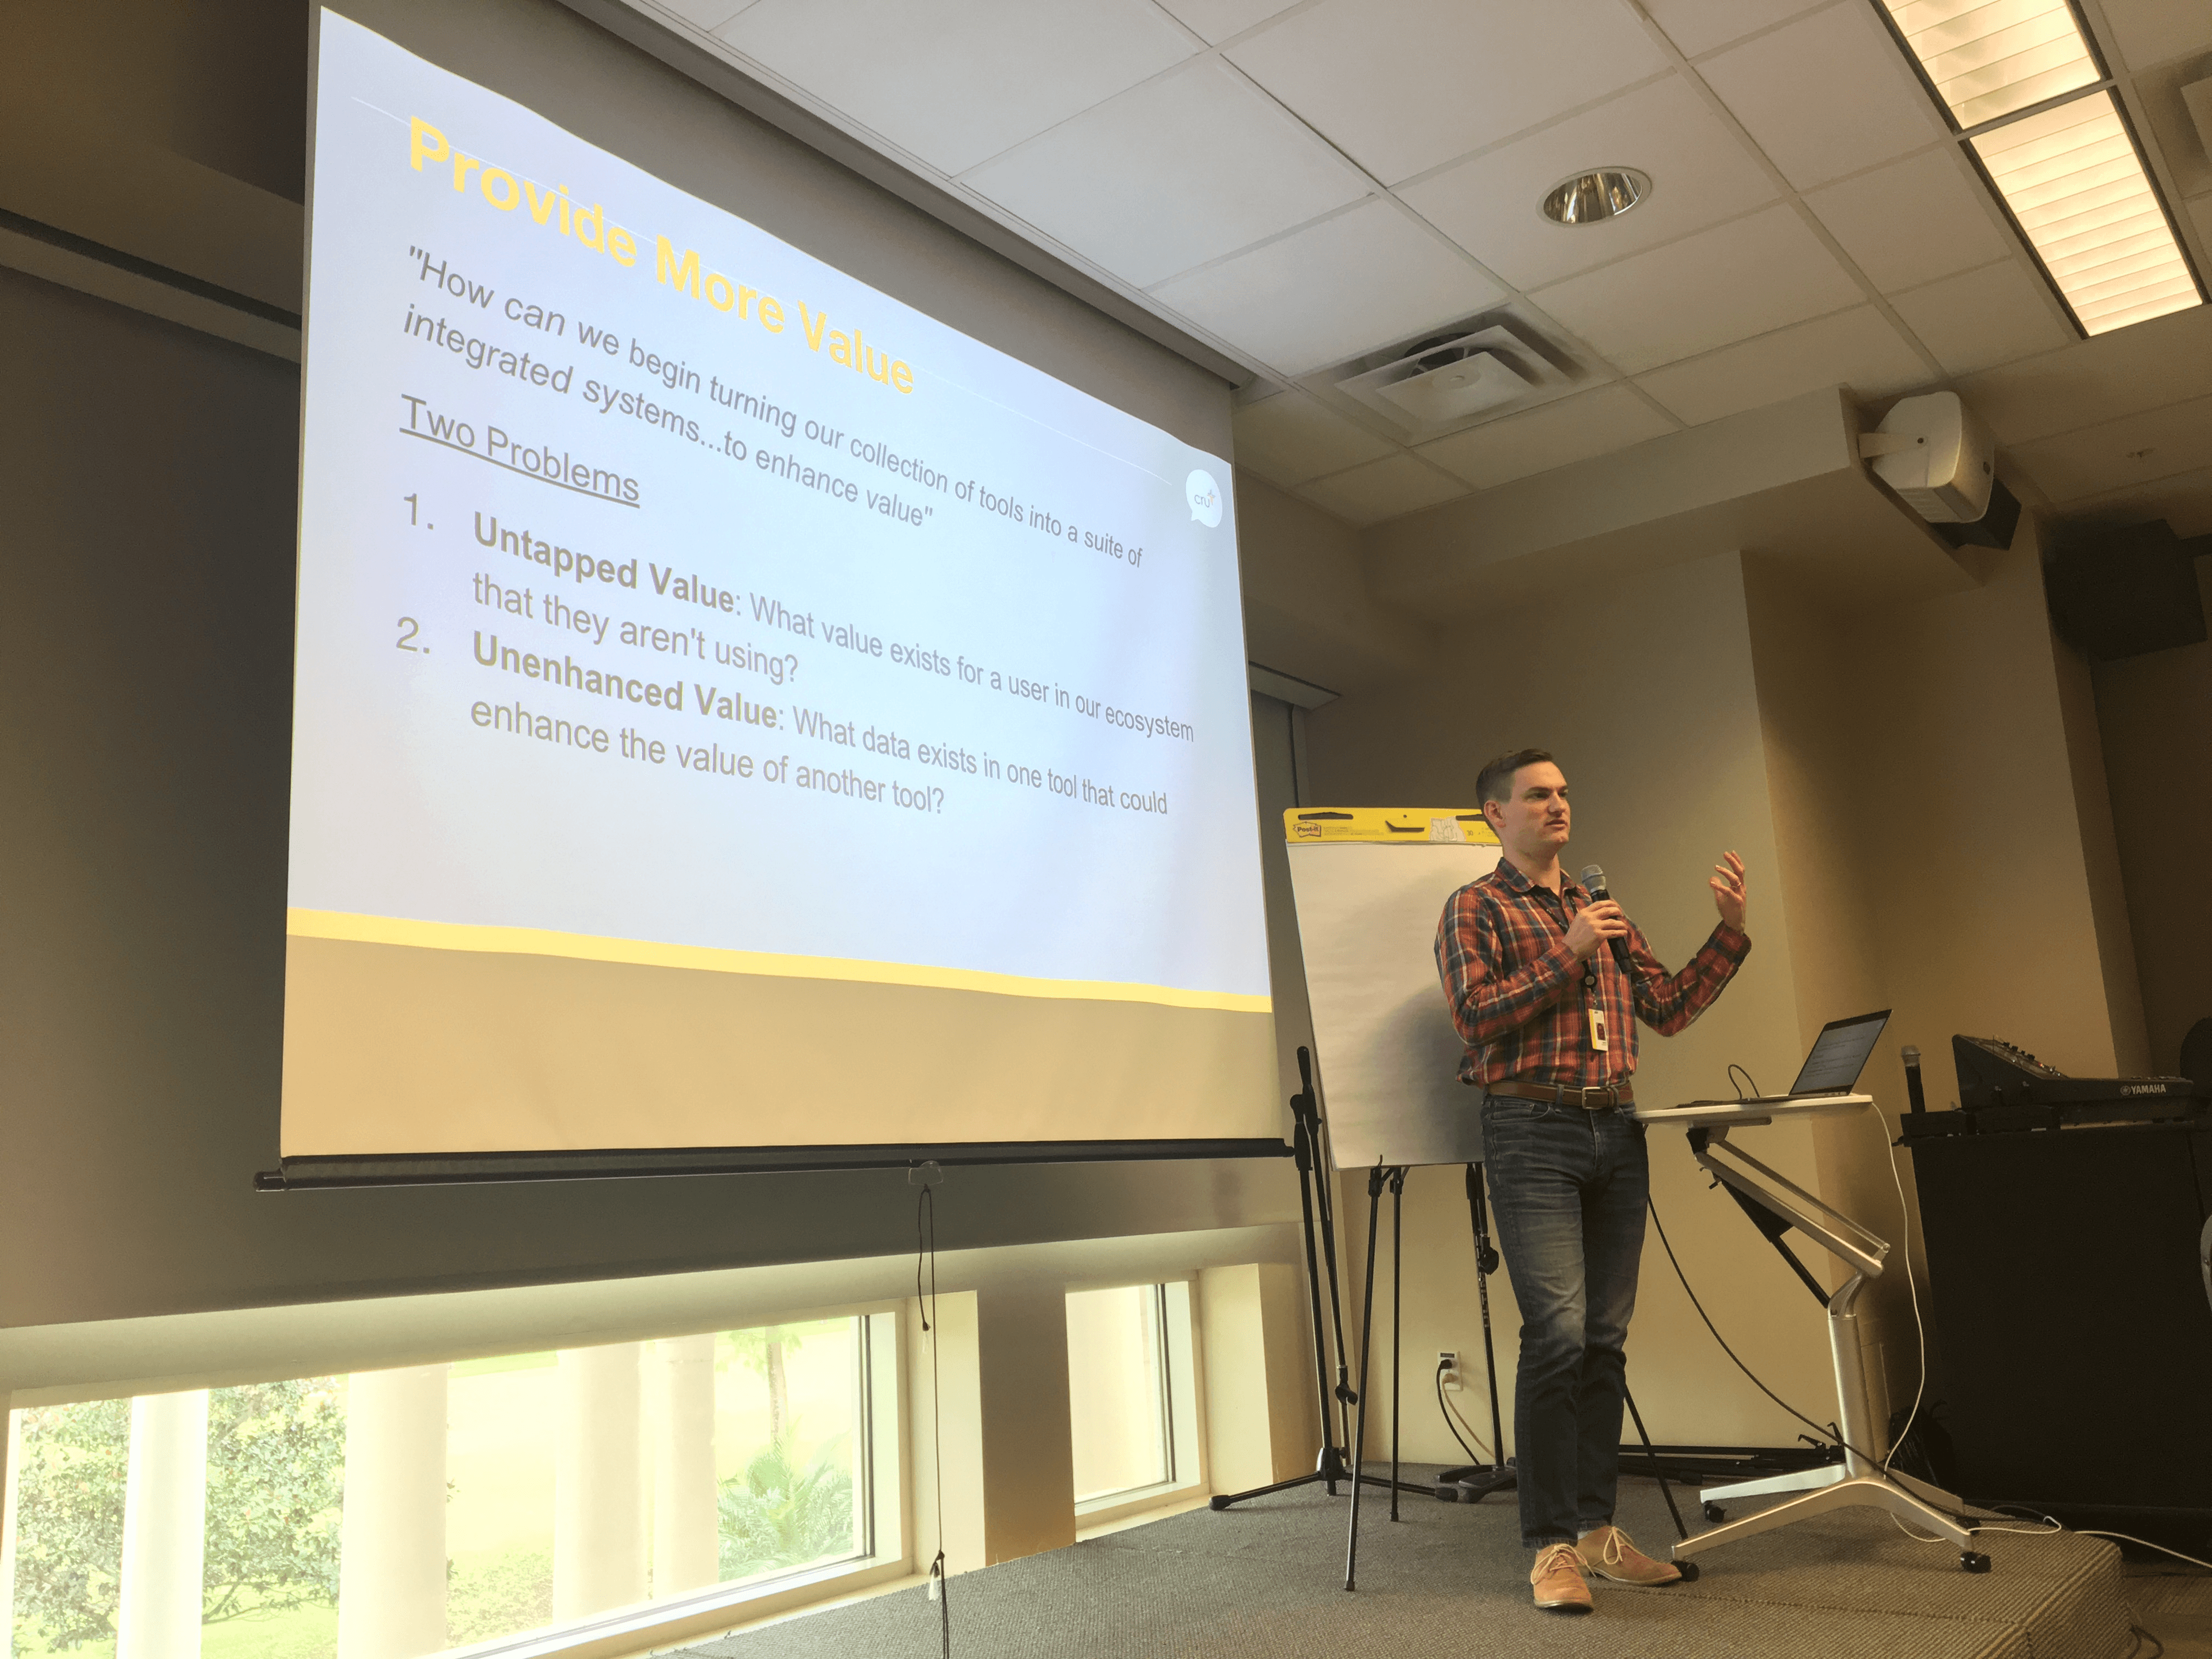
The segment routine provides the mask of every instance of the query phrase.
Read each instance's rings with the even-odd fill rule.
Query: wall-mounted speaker
[[[2004,551],[2011,546],[2021,514],[2021,504],[2000,478],[1993,481],[1986,510],[1979,519],[1967,522],[1931,522],[1929,527],[1953,547],[1975,545]]]
[[[2045,555],[2045,582],[2050,612],[2059,633],[2094,659],[2110,660],[2206,641],[2205,607],[2196,574],[2196,559],[2212,554],[2212,536],[2179,538],[2164,520],[2119,529],[2076,530]]]

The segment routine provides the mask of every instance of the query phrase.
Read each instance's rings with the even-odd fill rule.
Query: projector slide
[[[327,9],[319,28],[305,374],[283,1142],[286,1160],[701,1147],[932,1147],[1273,1137],[1277,1107],[1236,549],[1227,463],[951,328]]]

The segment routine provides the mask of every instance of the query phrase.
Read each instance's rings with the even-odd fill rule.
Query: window
[[[210,1659],[330,1659],[342,1627],[374,1620],[389,1650],[425,1655],[486,1642],[540,1652],[568,1629],[636,1628],[645,1646],[654,1620],[902,1559],[896,1493],[895,1316],[886,1313],[226,1389],[21,1410],[9,1414],[11,1486],[0,1601],[16,1656],[113,1655],[120,1620],[172,1607],[161,1650]]]
[[[1178,1488],[1195,1486],[1200,1478],[1188,1285],[1176,1283],[1073,1292],[1066,1297],[1074,1492],[1079,1515],[1089,1516],[1158,1499]]]

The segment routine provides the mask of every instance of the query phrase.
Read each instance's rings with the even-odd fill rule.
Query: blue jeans
[[[1514,1413],[1522,1532],[1528,1548],[1568,1540],[1611,1521],[1614,1511],[1625,1386],[1625,1340],[1634,1304],[1644,1227],[1649,1174],[1644,1127],[1621,1109],[1595,1109],[1492,1096],[1483,1105],[1483,1139],[1489,1188],[1504,1259],[1522,1318]]]

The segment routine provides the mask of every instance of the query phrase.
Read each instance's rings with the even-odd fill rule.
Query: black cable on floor
[[[1868,1463],[1879,1466],[1881,1461],[1845,1441],[1838,1429],[1819,1424],[1783,1400],[1759,1378],[1722,1337],[1691,1287],[1671,1247],[1653,1202],[1647,1197],[1647,1206],[1677,1278],[1708,1330],[1729,1359],[1768,1399],[1821,1437],[1856,1454]]]

